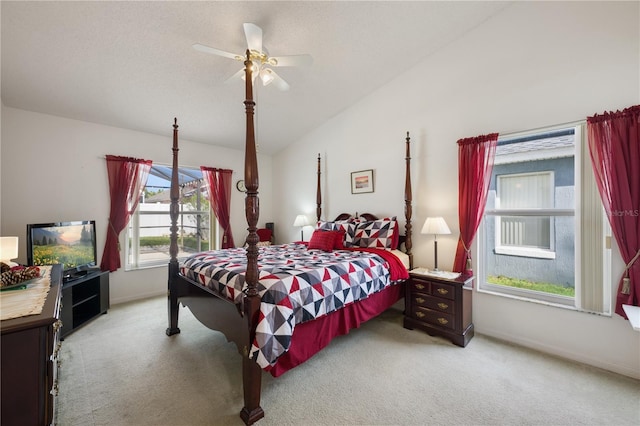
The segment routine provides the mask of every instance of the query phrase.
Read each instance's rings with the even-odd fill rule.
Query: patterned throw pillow
[[[317,249],[329,252],[333,250],[336,238],[336,236],[340,234],[336,231],[326,231],[317,229],[313,233],[311,238],[308,244],[308,249]]]
[[[319,221],[317,225],[317,229],[333,231],[339,230],[343,230],[344,232],[343,247],[350,247],[354,246],[353,241],[356,225],[350,219],[345,221],[333,221],[329,222],[323,221]]]
[[[374,221],[360,222],[356,228],[353,243],[355,247],[389,249],[394,249],[394,242],[397,249],[398,239],[398,226],[396,218],[392,217]]]

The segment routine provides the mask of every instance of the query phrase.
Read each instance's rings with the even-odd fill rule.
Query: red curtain
[[[470,248],[484,213],[497,143],[498,133],[484,135],[458,140],[459,150],[458,160],[459,180],[459,219],[460,233],[454,262],[453,271],[460,272],[471,271],[471,257]]]
[[[222,249],[235,247],[230,222],[230,208],[231,196],[232,170],[213,168],[202,166],[201,167],[207,188],[208,196],[216,217],[223,230]]]
[[[153,161],[108,155],[106,157],[111,202],[107,235],[100,267],[104,271],[115,271],[121,267],[119,237],[121,232],[127,225],[131,215],[136,209]]]
[[[615,312],[626,318],[622,304],[638,306],[640,297],[640,124],[640,104],[617,112],[607,112],[587,118],[588,141],[592,163],[597,184],[613,233],[626,267],[619,283]]]

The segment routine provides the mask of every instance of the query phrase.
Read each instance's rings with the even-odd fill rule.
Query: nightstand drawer
[[[446,299],[438,298],[418,293],[414,293],[412,301],[417,307],[425,307],[437,311],[452,314],[454,313],[455,309],[454,310],[455,304],[451,301]]]
[[[414,288],[410,289],[415,292],[422,293],[431,294],[431,282],[425,280],[413,278],[411,280],[411,286]]]
[[[446,313],[434,311],[433,310],[421,307],[417,307],[415,311],[415,316],[418,320],[431,323],[445,328],[454,329],[455,325],[454,316]]]
[[[441,283],[437,283],[433,282],[431,285],[431,294],[438,297],[441,297],[453,300],[455,299],[455,287],[452,285]]]

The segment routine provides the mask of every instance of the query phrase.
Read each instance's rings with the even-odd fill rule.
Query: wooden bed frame
[[[261,380],[262,370],[248,355],[249,349],[254,340],[261,301],[258,292],[258,245],[257,225],[259,213],[258,188],[259,184],[254,127],[254,105],[252,86],[252,63],[247,50],[247,59],[245,63],[245,87],[246,133],[244,179],[246,188],[245,211],[248,226],[247,249],[246,290],[242,303],[237,305],[211,292],[205,287],[189,280],[179,272],[177,226],[179,210],[178,151],[178,126],[175,118],[173,128],[173,172],[171,181],[170,200],[171,231],[170,246],[170,261],[168,267],[168,327],[165,333],[170,336],[179,333],[178,323],[179,303],[187,306],[196,318],[209,328],[222,332],[230,342],[234,342],[242,356],[242,368],[244,403],[240,416],[246,425],[252,424],[264,416],[264,412],[260,405]],[[408,131],[405,143],[406,151],[406,172],[404,193],[405,235],[401,241],[412,265],[412,247],[411,230],[412,202],[410,164],[410,139]],[[318,154],[317,203],[316,216],[319,221],[321,214],[320,155]],[[350,214],[341,214],[336,220],[346,219]]]

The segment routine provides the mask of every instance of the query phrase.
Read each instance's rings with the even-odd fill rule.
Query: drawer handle
[[[417,300],[415,301],[421,304],[425,302],[425,299],[421,297],[418,297],[414,300]]]
[[[420,318],[422,318],[426,316],[427,315],[422,312],[418,311],[417,313],[416,311],[416,316]]]
[[[449,291],[443,288],[438,288],[437,290],[439,294],[445,295],[449,293]]]
[[[446,325],[449,321],[447,319],[443,318],[438,318],[438,322],[443,325]]]
[[[446,310],[448,307],[449,306],[445,303],[440,302],[439,304],[438,302],[438,307],[443,310]]]
[[[421,284],[417,283],[415,285],[416,288],[421,290],[425,288],[425,286]]]

